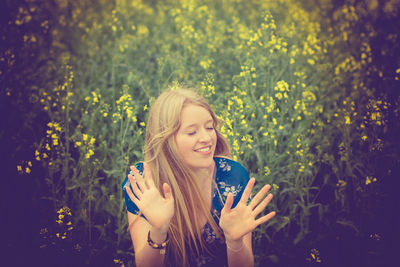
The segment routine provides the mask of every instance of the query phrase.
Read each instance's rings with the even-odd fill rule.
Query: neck
[[[213,177],[215,167],[215,163],[212,164],[212,165],[206,168],[201,168],[193,170],[192,171],[196,178],[196,180],[201,189],[206,188],[207,188],[207,185],[211,184],[211,180]]]

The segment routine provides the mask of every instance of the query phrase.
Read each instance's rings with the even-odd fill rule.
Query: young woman
[[[256,179],[250,179],[247,171],[241,164],[229,159],[230,154],[227,142],[217,129],[217,118],[206,101],[192,90],[179,88],[162,93],[152,105],[147,124],[145,146],[145,162],[131,166],[131,171],[122,184],[125,195],[129,225],[128,230],[131,234],[137,266],[254,266],[251,238],[251,233],[259,225],[268,221],[274,216],[275,212],[256,218],[266,207],[272,198],[272,194],[267,194],[271,186],[265,185],[253,198],[249,198]]]

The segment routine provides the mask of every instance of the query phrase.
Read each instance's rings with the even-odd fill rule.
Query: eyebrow
[[[193,123],[195,124],[191,124],[189,125],[184,127],[183,129],[185,129],[197,126],[199,124]],[[206,124],[212,122],[214,122],[213,119],[209,119],[211,120],[208,120],[204,123]]]

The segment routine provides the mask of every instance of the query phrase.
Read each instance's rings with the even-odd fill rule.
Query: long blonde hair
[[[219,121],[207,101],[193,90],[180,87],[162,93],[156,100],[152,106],[149,115],[146,129],[145,150],[145,160],[151,170],[154,181],[161,193],[162,191],[162,184],[166,182],[171,186],[175,203],[175,213],[170,223],[169,230],[170,243],[168,249],[168,258],[172,258],[175,262],[183,263],[183,267],[188,264],[188,256],[206,249],[201,234],[201,229],[204,225],[200,225],[196,214],[201,214],[205,216],[207,221],[218,236],[222,238],[222,233],[212,217],[191,170],[184,163],[178,152],[175,141],[175,135],[179,128],[181,123],[180,116],[183,107],[188,104],[193,104],[198,105],[208,110],[214,122],[214,126],[217,137],[217,142],[214,156],[223,156],[230,157],[230,153],[229,146],[225,138],[218,132],[217,127]]]

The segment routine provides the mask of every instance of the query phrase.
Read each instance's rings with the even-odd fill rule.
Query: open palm
[[[144,174],[146,174],[145,180],[140,174],[137,169],[131,166],[132,173],[134,174],[134,178],[130,173],[128,176],[129,181],[132,186],[133,192],[127,186],[126,190],[130,198],[140,210],[152,226],[158,229],[166,231],[168,228],[169,223],[174,213],[174,201],[170,186],[164,182],[163,187],[164,198],[156,187],[152,178],[151,172],[148,168],[147,164],[144,164]]]
[[[268,221],[275,215],[275,212],[271,212],[266,215],[256,219],[256,216],[261,213],[272,199],[272,194],[270,194],[264,198],[270,188],[270,185],[265,185],[255,196],[247,206],[247,202],[255,182],[253,177],[248,183],[244,191],[240,200],[235,208],[231,209],[233,202],[233,197],[232,192],[228,194],[226,202],[221,212],[220,222],[220,226],[224,232],[226,240],[238,240],[253,230],[259,225]]]

